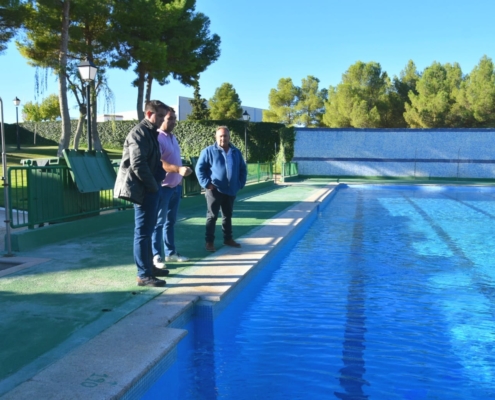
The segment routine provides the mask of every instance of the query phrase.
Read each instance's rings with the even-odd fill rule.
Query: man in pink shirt
[[[153,262],[156,268],[165,269],[165,261],[173,262],[177,261],[181,262],[188,261],[188,258],[179,254],[176,250],[174,236],[174,226],[176,222],[179,204],[182,196],[182,178],[192,173],[192,169],[188,167],[182,166],[181,153],[176,137],[172,132],[176,125],[176,115],[172,107],[165,117],[162,124],[158,130],[158,140],[160,148],[162,164],[166,174],[159,190],[159,198],[157,222],[152,237]],[[164,257],[162,259],[162,245],[163,243]]]

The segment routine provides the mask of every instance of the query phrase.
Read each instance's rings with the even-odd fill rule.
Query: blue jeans
[[[162,244],[163,244],[165,256],[176,254],[174,228],[176,222],[180,200],[182,196],[182,186],[180,185],[173,188],[164,186],[159,189],[158,212],[157,220],[152,237],[152,246],[153,256],[162,255]]]
[[[142,205],[134,204],[135,216],[134,243],[134,257],[137,268],[137,276],[142,279],[144,278],[153,276],[152,269],[153,269],[152,248],[152,238],[153,230],[156,224],[157,214],[157,209],[159,196],[159,192],[155,193],[146,193],[144,200]]]

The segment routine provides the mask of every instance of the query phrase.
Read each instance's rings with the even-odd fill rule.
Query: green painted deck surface
[[[80,236],[16,254],[16,256],[48,259],[48,261],[15,273],[0,277],[0,336],[2,343],[0,350],[0,396],[79,345],[87,341],[168,288],[142,288],[135,285],[136,268],[133,261],[133,221],[97,231],[91,231],[85,224],[84,232],[77,232]],[[315,190],[327,184],[325,180],[311,180],[294,186],[273,186],[239,193],[235,206],[233,223],[235,239],[245,235],[291,205],[306,198]],[[173,282],[174,276],[210,254],[204,250],[204,230],[206,207],[204,199],[184,199],[179,212],[179,221],[176,227],[176,244],[179,252],[191,258],[189,263],[170,263],[171,274],[168,280]],[[216,248],[222,247],[221,220],[217,224]],[[71,224],[67,229],[78,229],[78,224]]]

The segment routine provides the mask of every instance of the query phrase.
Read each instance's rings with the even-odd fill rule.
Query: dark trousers
[[[222,212],[222,229],[224,240],[228,240],[232,239],[232,218],[234,201],[236,197],[220,193],[217,189],[212,190],[206,189],[205,194],[207,205],[206,232],[205,238],[207,242],[214,242],[215,236],[215,228],[220,208]]]

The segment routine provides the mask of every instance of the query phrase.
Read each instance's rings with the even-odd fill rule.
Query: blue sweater
[[[230,143],[230,152],[232,152],[232,176],[229,183],[227,176],[226,161],[222,150],[216,143],[202,150],[195,169],[196,175],[201,186],[205,188],[211,183],[216,187],[218,191],[224,194],[232,196],[236,196],[237,192],[245,186],[247,177],[247,170],[245,162],[239,149],[234,146]]]

